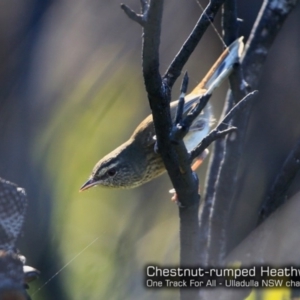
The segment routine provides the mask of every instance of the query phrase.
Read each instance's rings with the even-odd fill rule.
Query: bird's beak
[[[79,191],[80,192],[81,192],[90,188],[98,184],[99,183],[92,178],[90,179],[82,185]]]

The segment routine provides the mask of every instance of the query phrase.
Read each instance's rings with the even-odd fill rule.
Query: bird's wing
[[[198,85],[194,88],[192,92],[185,97],[185,103],[183,117],[196,105],[201,95],[205,93],[212,93],[215,88],[219,86],[230,73],[232,71],[233,65],[239,62],[243,49],[243,37],[241,37],[233,42],[230,46],[226,48],[207,74]],[[131,138],[136,138],[138,135],[143,140],[145,145],[150,145],[155,143],[155,131],[153,123],[152,115],[149,115],[138,127],[134,132]],[[191,131],[201,130],[206,123],[205,122],[209,121],[208,114],[210,114],[209,102],[206,107],[197,119],[195,120],[190,129]],[[178,100],[171,103],[171,117],[174,119],[178,102]]]
[[[203,90],[211,94],[215,88],[217,88],[223,81],[231,72],[233,68],[234,64],[239,62],[244,48],[243,37],[241,37],[236,40],[228,47],[226,48],[211,68],[206,75],[201,81],[193,90],[189,95],[201,95],[203,92]]]
[[[211,94],[224,80],[231,72],[233,68],[234,64],[238,63],[240,60],[244,46],[243,41],[243,37],[240,37],[231,44],[230,46],[226,48],[211,68],[206,75],[196,87],[185,97],[184,116],[197,104],[200,97],[205,93]],[[189,130],[201,130],[205,125],[205,121],[207,117],[211,112],[208,102],[207,106],[198,118],[194,122]],[[171,103],[171,113],[173,120],[174,118],[178,101],[178,100]]]
[[[152,114],[151,114],[143,120],[137,127],[135,131],[133,133],[131,137],[131,138],[140,140],[142,142],[140,143],[146,147],[147,147],[155,143],[156,139],[155,133],[155,129],[154,127]]]

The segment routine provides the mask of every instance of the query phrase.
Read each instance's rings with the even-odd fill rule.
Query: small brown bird
[[[79,190],[83,191],[97,185],[113,188],[134,188],[147,182],[164,173],[165,169],[161,156],[154,151],[155,139],[155,132],[152,115],[150,115],[140,123],[131,136],[126,142],[100,160],[95,166],[88,180]],[[227,48],[223,52],[219,58],[203,79],[191,93],[185,97],[184,115],[185,115],[195,106],[199,99],[199,97],[205,93],[211,94],[231,72],[234,64],[238,63],[243,49],[243,38],[241,37],[234,42]],[[208,134],[212,119],[211,106],[208,104],[199,116],[194,121],[188,133],[184,139],[188,152],[198,145],[204,137]],[[171,115],[173,119],[177,110],[178,101],[171,102]]]

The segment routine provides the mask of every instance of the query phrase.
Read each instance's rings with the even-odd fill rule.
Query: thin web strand
[[[34,296],[36,294],[43,288],[52,280],[68,266],[77,258],[91,246],[100,238],[98,237],[97,237],[83,249],[77,254],[67,263],[60,269],[48,280],[37,290],[31,295]]]

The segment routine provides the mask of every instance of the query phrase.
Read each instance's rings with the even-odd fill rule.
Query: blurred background
[[[166,175],[133,190],[111,190],[96,188],[83,193],[77,193],[98,160],[126,140],[140,121],[150,113],[143,82],[140,63],[141,41],[141,28],[126,17],[120,8],[120,0],[2,0],[0,19],[0,176],[25,188],[29,199],[29,204],[23,236],[18,245],[28,264],[40,270],[42,276],[29,290],[34,300],[63,299],[178,299],[178,290],[147,290],[144,285],[144,267],[149,264],[178,265],[178,217],[176,205],[170,202],[170,182]],[[247,136],[240,175],[241,180],[236,197],[253,199],[262,199],[286,156],[300,134],[299,114],[300,42],[299,6],[288,19],[271,50],[264,70],[260,88],[260,99],[254,108]],[[161,72],[164,72],[195,24],[202,10],[196,0],[172,0],[165,3],[161,43]],[[222,44],[214,30],[210,28],[185,67],[190,75],[190,90],[198,83],[222,50]],[[239,17],[243,19],[239,33],[247,39],[262,2],[257,0],[239,0]],[[215,93],[212,101],[216,119],[220,114],[225,98],[226,84]],[[238,210],[243,212],[242,217],[250,220],[246,229],[240,231],[239,240],[249,230],[252,216],[247,214],[247,205]],[[202,189],[205,181],[207,162],[199,172]],[[139,0],[127,0],[126,4],[139,11]],[[173,99],[177,98],[179,88],[177,83],[173,90]],[[220,33],[220,13],[215,23]],[[295,184],[290,194],[299,190],[299,185]],[[201,0],[204,7],[208,2]]]

